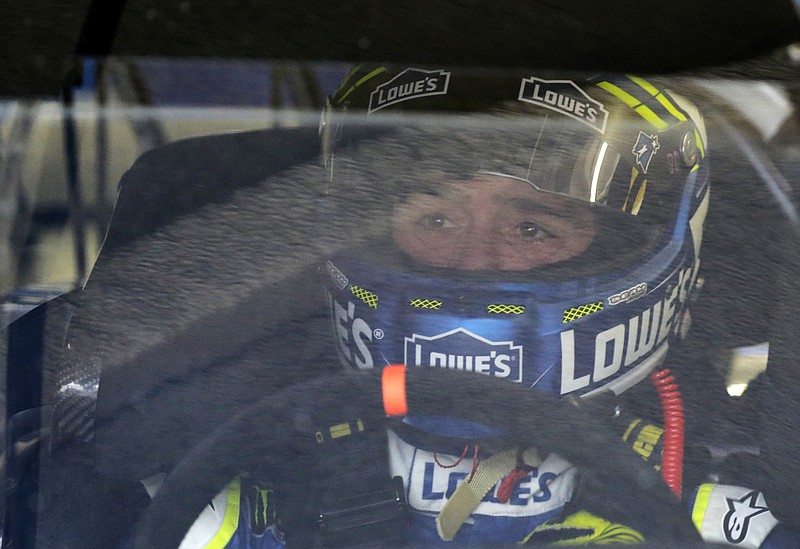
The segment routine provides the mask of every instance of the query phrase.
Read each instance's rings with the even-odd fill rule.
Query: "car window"
[[[378,546],[426,546],[452,540],[473,545],[560,541],[570,528],[640,543],[764,543],[768,539],[800,540],[787,469],[793,461],[790,422],[798,394],[792,364],[798,230],[796,179],[800,172],[796,46],[740,67],[711,67],[658,74],[406,62],[390,63],[177,56],[81,56],[68,99],[5,96],[0,102],[0,285],[6,382],[5,447],[6,500],[3,539],[11,546],[163,546],[345,547],[369,538]]]

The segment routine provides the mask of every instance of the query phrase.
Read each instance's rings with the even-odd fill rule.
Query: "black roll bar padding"
[[[786,220],[788,238],[781,245],[782,260],[778,266],[771,334],[769,340],[769,354],[766,372],[767,389],[761,397],[762,410],[760,432],[761,453],[764,469],[764,494],[771,511],[779,521],[794,529],[800,529],[800,497],[792,480],[800,477],[800,461],[797,457],[800,446],[800,368],[797,361],[800,356],[800,317],[797,313],[800,296],[800,241],[797,237],[798,227]]]
[[[487,422],[507,430],[523,444],[535,444],[543,450],[556,452],[569,461],[586,469],[593,489],[608,493],[632,508],[632,525],[650,539],[700,541],[682,504],[651,468],[642,466],[642,460],[622,444],[614,444],[615,436],[581,408],[565,400],[558,400],[504,380],[436,368],[410,368],[407,373],[407,398],[409,414],[457,417],[468,420]],[[190,451],[167,477],[143,517],[135,539],[135,549],[176,548],[207,502],[238,473],[259,467],[280,467],[289,458],[299,469],[308,453],[302,448],[313,439],[315,426],[357,417],[369,422],[385,418],[381,394],[381,370],[364,372],[344,372],[298,384],[265,398],[224,425]]]

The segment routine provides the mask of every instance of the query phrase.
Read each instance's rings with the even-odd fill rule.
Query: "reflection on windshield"
[[[709,126],[710,200],[704,183],[693,187],[699,151],[681,151],[682,138],[624,128],[614,138],[624,144],[606,155],[607,140],[594,139],[582,153],[571,139],[559,158],[554,147],[541,149],[551,164],[545,193],[518,177],[457,151],[467,170],[442,170],[440,153],[460,139],[493,160],[503,160],[478,139],[441,133],[437,141],[399,142],[408,155],[380,158],[386,143],[366,143],[363,155],[376,163],[343,162],[339,173],[380,187],[355,189],[381,204],[368,212],[371,202],[327,197],[319,189],[328,185],[317,146],[318,94],[333,93],[343,67],[279,64],[261,73],[261,63],[214,68],[232,79],[249,79],[241,105],[223,90],[195,87],[184,93],[207,96],[188,102],[173,77],[191,79],[197,67],[170,60],[142,61],[138,67],[154,87],[150,98],[130,96],[132,62],[110,64],[106,76],[117,74],[106,98],[79,95],[74,111],[82,161],[79,193],[66,188],[62,116],[51,104],[0,109],[2,179],[0,185],[5,253],[14,260],[0,264],[6,323],[42,301],[80,286],[73,255],[98,252],[120,179],[134,184],[114,221],[130,237],[104,249],[105,261],[85,291],[67,295],[81,306],[60,318],[84,347],[57,330],[47,335],[66,360],[40,359],[15,340],[9,391],[13,421],[11,471],[24,477],[41,455],[56,472],[41,484],[71,480],[59,467],[64,463],[122,491],[148,488],[130,514],[146,508],[166,472],[235,413],[291,384],[328,371],[338,352],[347,364],[358,366],[402,362],[422,370],[462,369],[512,379],[560,397],[638,370],[615,388],[641,382],[653,364],[648,357],[681,356],[677,368],[694,376],[686,396],[701,408],[702,440],[713,453],[692,458],[715,466],[715,481],[760,489],[725,452],[758,456],[758,408],[764,403],[766,354],[774,348],[766,321],[776,310],[769,297],[792,242],[780,214],[792,205],[790,184],[797,179],[799,140],[791,125],[796,98],[780,86],[760,82],[782,98],[780,115],[765,135],[747,116],[750,85],[680,78],[670,83],[698,104]],[[426,439],[406,439],[405,424],[391,437],[392,471],[415,485],[412,490],[386,493],[406,497],[430,520],[491,455],[503,455],[505,469],[480,499],[490,517],[568,497],[562,481],[575,471],[567,460],[516,448],[494,454],[494,446],[461,441],[483,427],[425,417],[416,424],[456,432],[457,442],[430,451]],[[655,246],[655,237],[631,229],[648,215],[648,206],[674,213],[683,230],[667,231],[667,238],[684,239],[688,252],[665,265],[660,279],[646,269],[632,270],[620,287],[575,299],[609,265],[598,259],[637,257]],[[265,509],[256,527],[282,541],[282,517],[266,504],[280,500],[273,485],[254,476],[238,478],[212,501],[219,510],[243,493],[242,508]],[[661,455],[659,418],[652,425],[612,407],[609,415],[627,422],[618,437],[647,463]],[[551,301],[508,288],[531,270],[558,264],[573,277]],[[304,425],[324,452],[374,430],[359,417],[337,418],[329,424]],[[757,492],[725,491],[733,524],[728,541],[743,536],[734,518],[761,516],[766,504]],[[692,327],[693,353],[687,360],[662,342],[690,330],[689,307],[699,312]],[[721,448],[715,427],[733,402],[734,418],[737,448]],[[37,483],[13,477],[11,502],[38,501]],[[659,163],[688,181],[685,195],[655,179]],[[337,252],[357,252],[375,233],[393,245],[361,258]],[[437,269],[394,270],[408,258],[421,265],[451,270],[439,281]],[[630,78],[617,95],[652,93]],[[359,476],[328,491],[340,493],[370,483]],[[56,417],[52,444],[38,430]],[[380,228],[348,226],[353,213]],[[326,290],[315,280],[315,265],[325,264]],[[684,103],[652,103],[682,114]],[[530,170],[530,154],[521,154],[514,163]],[[370,453],[360,453],[361,474],[368,470]],[[696,256],[701,236],[707,237],[702,262]],[[73,230],[77,220],[86,222],[90,235]],[[714,92],[737,101],[735,113]],[[271,415],[261,434],[278,430]],[[632,169],[616,167],[636,152]],[[606,318],[591,332],[585,327],[602,314]],[[548,192],[573,186],[571,197]],[[588,256],[592,269],[569,260]],[[97,467],[95,446],[108,453]],[[708,386],[737,396],[726,401]],[[371,273],[363,264],[381,254]],[[684,496],[710,475],[685,486]],[[498,410],[478,411],[486,422]],[[42,451],[28,440],[42,436]],[[126,428],[110,433],[118,418]],[[558,94],[574,93],[560,82]],[[618,217],[606,216],[612,201]],[[288,430],[309,420],[303,414]],[[299,463],[294,454],[280,462]]]

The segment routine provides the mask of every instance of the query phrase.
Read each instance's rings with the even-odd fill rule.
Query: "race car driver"
[[[623,443],[662,472],[665,482],[689,507],[688,516],[706,541],[753,547],[792,547],[800,539],[777,523],[761,493],[748,487],[683,481],[683,415],[674,376],[664,368],[668,351],[689,329],[688,307],[699,280],[702,234],[710,194],[706,131],[701,115],[691,102],[641,77],[601,75],[587,80],[528,71],[508,76],[449,69],[356,67],[331,98],[321,128],[328,191],[320,215],[335,230],[336,216],[371,214],[363,222],[367,238],[334,254],[321,266],[337,356],[346,368],[369,370],[402,363],[408,368],[445,368],[496,377],[563,399],[581,399],[607,412]],[[317,472],[318,528],[316,542],[324,546],[352,546],[357,542],[412,545],[518,543],[643,543],[648,537],[641,524],[581,493],[581,471],[561,456],[511,444],[490,420],[499,410],[485,410],[485,423],[438,416],[407,415],[390,423],[388,432],[366,435],[358,422],[338,428],[351,446],[325,447]],[[254,536],[246,521],[217,540],[232,547],[273,546],[284,544],[277,517],[286,513],[278,503],[269,536]],[[353,457],[375,443],[386,447],[386,461],[366,464]],[[358,461],[357,476],[344,473]],[[372,507],[381,509],[382,520],[375,520]]]

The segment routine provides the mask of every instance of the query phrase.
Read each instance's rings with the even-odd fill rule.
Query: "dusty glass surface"
[[[417,80],[387,80],[361,103],[326,100],[346,93],[350,64],[114,57],[83,59],[84,79],[70,106],[50,100],[6,99],[0,104],[0,274],[7,369],[5,542],[25,547],[117,546],[180,541],[199,514],[228,506],[225,490],[252,484],[272,498],[261,533],[295,546],[345,546],[374,534],[377,546],[434,544],[412,525],[430,521],[482,463],[512,447],[512,466],[486,488],[487,517],[529,517],[510,510],[538,504],[536,513],[557,517],[555,502],[584,473],[599,495],[586,503],[595,514],[607,504],[616,523],[652,524],[647,541],[686,543],[692,515],[680,513],[703,483],[740,486],[780,497],[781,438],[792,415],[778,416],[794,371],[779,361],[792,352],[798,239],[796,184],[800,171],[797,80],[744,78],[711,71],[674,75],[590,75],[529,69],[512,71],[406,65],[392,68],[400,79],[407,69],[513,81],[519,93],[509,99],[543,114],[498,107],[487,112],[402,109],[402,94],[438,100],[452,90]],[[664,417],[651,373],[667,368],[676,376],[684,404],[683,503],[661,482]],[[409,420],[386,419],[380,376],[383,365],[408,364]],[[538,448],[542,461],[526,468],[505,502],[497,490],[529,446]],[[338,531],[337,510],[360,524],[375,521],[360,505],[374,496],[388,526]],[[491,535],[472,534],[463,543],[492,544]],[[612,99],[631,111],[615,116]],[[777,342],[779,366],[769,373]],[[468,526],[477,533],[483,517]]]

